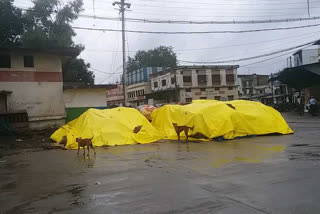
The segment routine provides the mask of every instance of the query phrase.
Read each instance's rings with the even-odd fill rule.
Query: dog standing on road
[[[172,125],[173,125],[178,136],[178,140],[180,140],[180,134],[183,130],[186,136],[186,141],[188,141],[188,137],[189,137],[188,135],[189,129],[192,130],[194,129],[194,127],[182,126],[178,126],[177,123],[172,123]]]
[[[89,147],[90,147],[94,150],[94,154],[96,154],[95,149],[93,146],[92,141],[93,137],[94,139],[94,134],[92,138],[81,139],[83,138],[79,137],[81,138],[76,138],[76,142],[78,143],[78,150],[77,154],[79,154],[80,147],[83,147],[83,154],[85,157],[85,148],[87,145],[88,153],[87,155],[88,157],[90,152]]]

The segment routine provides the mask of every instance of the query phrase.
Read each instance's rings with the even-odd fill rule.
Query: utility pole
[[[128,7],[129,9],[131,5],[130,3],[125,3],[125,0],[121,0],[120,2],[118,1],[113,2],[112,4],[113,6],[118,5],[119,7],[119,13],[121,13],[122,31],[122,44],[123,62],[123,88],[124,102],[124,106],[127,106],[127,102],[126,85],[127,80],[126,73],[126,61],[125,44],[125,11]]]
[[[308,16],[310,19],[310,5],[309,0],[307,0],[308,10]]]

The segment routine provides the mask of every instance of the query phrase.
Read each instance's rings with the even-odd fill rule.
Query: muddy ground
[[[47,129],[49,130],[29,131],[17,134],[16,136],[0,136],[0,157],[21,154],[21,153],[38,151],[56,149],[63,149],[62,147],[55,142],[50,139],[51,134],[57,129]]]
[[[5,140],[6,146],[1,146],[0,171],[0,213],[234,213],[238,214],[265,213],[319,213],[320,207],[320,187],[319,183],[320,175],[320,117],[313,118],[308,115],[301,117],[289,114],[285,116],[289,124],[295,131],[295,135],[254,137],[220,142],[185,143],[172,141],[165,141],[144,145],[122,146],[102,148],[97,148],[97,156],[91,153],[90,157],[77,156],[75,151],[52,149],[53,144],[42,135],[21,141]]]

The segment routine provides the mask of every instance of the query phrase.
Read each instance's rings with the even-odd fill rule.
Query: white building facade
[[[151,75],[151,84],[152,98],[154,103],[171,103],[176,102],[185,103],[189,103],[196,99],[209,99],[222,100],[222,101],[238,99],[237,82],[237,70],[238,66],[233,66],[179,66],[176,68],[170,69]]]
[[[2,107],[0,111],[3,118],[10,114],[10,118],[18,118],[13,123],[18,123],[23,122],[18,120],[21,116],[18,115],[24,115],[25,121],[31,129],[43,129],[43,128],[59,126],[65,124],[65,107],[63,99],[62,59],[64,57],[75,56],[73,49],[61,49],[44,51],[19,48],[14,49],[0,49],[0,93],[1,97],[0,102]]]

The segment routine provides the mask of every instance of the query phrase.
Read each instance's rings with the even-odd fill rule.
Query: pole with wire
[[[124,106],[127,106],[126,86],[126,81],[127,83],[126,76],[126,61],[125,44],[125,11],[128,7],[129,9],[131,5],[130,3],[125,3],[125,0],[121,0],[120,2],[118,1],[113,2],[112,4],[113,6],[118,5],[119,7],[119,12],[121,13],[122,31],[122,44],[123,62],[123,90],[124,102]]]
[[[308,10],[308,16],[310,19],[310,5],[309,0],[307,0]]]

